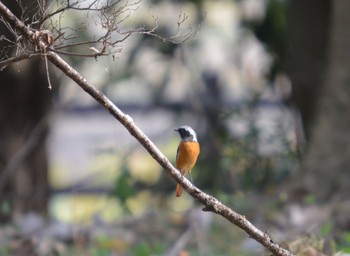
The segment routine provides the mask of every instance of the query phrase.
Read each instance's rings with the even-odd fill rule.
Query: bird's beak
[[[174,129],[174,131],[178,132],[178,129]]]

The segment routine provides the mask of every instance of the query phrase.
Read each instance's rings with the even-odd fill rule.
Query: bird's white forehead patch
[[[195,131],[189,126],[182,126],[177,129],[183,129],[187,131],[190,135],[191,136],[192,136],[194,141],[197,141],[197,135]]]

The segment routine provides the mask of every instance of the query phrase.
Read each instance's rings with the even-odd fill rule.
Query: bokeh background
[[[134,34],[118,45],[118,51],[112,56],[93,58],[62,56],[90,82],[104,93],[142,129],[174,164],[179,137],[173,130],[184,124],[192,126],[197,132],[202,151],[192,174],[194,184],[248,218],[259,228],[295,252],[314,253],[304,255],[330,255],[336,251],[348,252],[350,247],[349,218],[349,138],[349,49],[348,14],[350,4],[345,1],[230,0],[164,1],[143,0],[133,4],[128,17],[120,25],[125,29],[154,26],[154,17],[158,18],[157,34],[165,38],[176,35],[179,15],[189,16],[180,26],[180,35],[172,42],[144,34]],[[38,58],[9,65],[0,74],[0,191],[0,255],[148,255],[262,255],[265,251],[258,243],[220,217],[200,210],[201,206],[184,192],[182,198],[175,198],[175,183],[123,127],[75,83],[50,66],[53,90],[48,90],[44,61]],[[79,38],[94,38],[102,33],[95,16],[86,12],[68,12],[58,20]],[[37,13],[36,2],[24,1],[3,1],[18,17],[22,12]],[[2,39],[2,61],[13,49]],[[47,8],[60,8],[60,1],[51,1]],[[3,25],[0,32],[7,36],[8,31]],[[82,46],[80,50],[90,52],[89,46]]]

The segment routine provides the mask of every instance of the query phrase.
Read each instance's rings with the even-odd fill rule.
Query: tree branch
[[[0,71],[3,71],[8,65],[22,60],[29,59],[35,56],[41,55],[40,53],[36,53],[32,52],[34,53],[25,54],[18,56],[10,58],[0,61]]]
[[[257,228],[242,215],[237,213],[212,196],[205,193],[196,187],[179,172],[156,146],[142,131],[133,121],[131,117],[123,112],[116,106],[101,92],[93,86],[81,75],[67,63],[56,54],[52,52],[48,52],[47,57],[52,63],[80,86],[84,90],[97,101],[128,130],[131,135],[135,137],[138,141],[148,152],[165,170],[176,182],[180,183],[187,192],[194,198],[201,202],[204,206],[203,210],[212,212],[222,216],[248,233],[250,237],[256,240],[276,255],[290,256],[294,254],[281,247],[271,239],[269,235],[265,232],[263,232]]]
[[[186,179],[171,163],[166,157],[146,135],[142,131],[134,122],[130,116],[124,113],[110,100],[101,92],[92,85],[80,74],[61,58],[60,56],[53,52],[47,52],[46,54],[49,61],[52,63],[66,75],[74,81],[84,90],[99,103],[128,130],[130,134],[138,140],[138,141],[159,164],[164,168],[168,175],[172,177],[176,182],[180,183],[185,190],[194,198],[201,202],[204,206],[203,210],[212,212],[220,215],[246,232],[249,236],[257,241],[269,250],[275,255],[286,256],[292,256],[293,254],[276,243],[271,239],[267,232],[263,232],[257,228],[242,215],[239,214],[222,203],[217,199],[203,192]],[[0,3],[0,15],[25,37],[35,44],[35,34],[30,30],[19,20],[10,11],[1,1]]]

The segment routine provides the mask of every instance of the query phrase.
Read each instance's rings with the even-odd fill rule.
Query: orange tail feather
[[[180,197],[182,193],[182,186],[179,184],[177,184],[176,189],[176,197]]]

